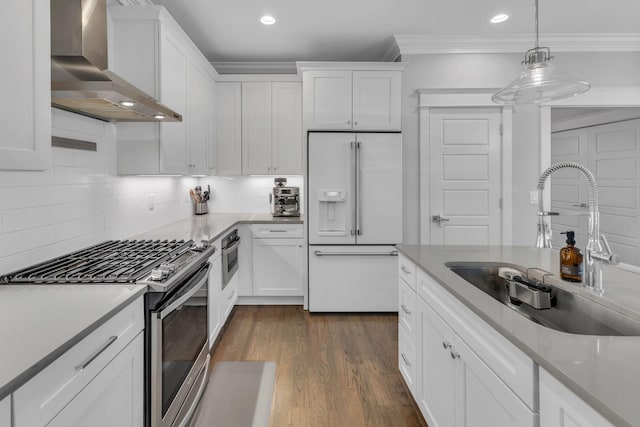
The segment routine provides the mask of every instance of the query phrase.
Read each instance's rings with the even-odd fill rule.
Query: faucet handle
[[[612,252],[611,248],[604,234],[600,234],[600,240],[605,251],[595,251],[591,253],[591,256],[596,259],[611,265],[616,265],[620,263],[620,257]]]

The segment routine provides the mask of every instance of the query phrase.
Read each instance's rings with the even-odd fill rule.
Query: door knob
[[[443,222],[448,222],[451,220],[448,218],[443,217],[440,215],[433,215],[432,218],[432,222],[435,222],[440,224]]]

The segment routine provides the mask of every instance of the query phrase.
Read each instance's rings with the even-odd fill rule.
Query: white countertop
[[[146,291],[146,286],[136,285],[94,285],[0,285],[0,400],[23,384],[116,313]]]
[[[210,213],[205,215],[196,215],[132,236],[135,239],[179,239],[199,241],[206,240],[211,242],[222,236],[228,230],[235,225],[242,223],[265,224],[303,224],[303,217],[273,217],[269,214],[233,213]]]
[[[529,356],[537,363],[617,426],[640,426],[640,337],[612,337],[569,334],[547,328],[532,322],[484,293],[447,268],[444,263],[458,261],[492,261],[512,263],[525,267],[536,267],[557,274],[559,270],[559,256],[557,251],[527,247],[492,247],[399,245],[398,249],[438,282],[446,289]],[[553,284],[564,288],[640,320],[640,275],[613,267],[606,267],[603,272],[605,293],[602,298],[576,284],[554,280]]]

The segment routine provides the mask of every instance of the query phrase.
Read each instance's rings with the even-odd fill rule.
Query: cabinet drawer
[[[535,409],[534,390],[534,380],[537,367],[531,359],[499,333],[448,292],[432,278],[421,270],[418,270],[418,295],[427,302],[480,358],[483,362],[493,370],[499,378],[511,388],[531,409]]]
[[[398,338],[398,363],[399,369],[405,381],[411,392],[415,395],[416,391],[416,386],[415,382],[417,377],[417,357],[416,346],[410,339],[404,330],[400,328]]]
[[[399,275],[415,292],[416,288],[416,267],[414,263],[401,253],[399,253],[398,258],[398,269]]]
[[[111,318],[53,362],[14,393],[15,427],[37,427],[45,425],[65,406],[130,342],[144,329],[143,298],[141,297]]]
[[[252,233],[254,238],[303,238],[303,228],[302,224],[253,224],[251,227]]]
[[[410,288],[408,284],[403,279],[399,279],[399,302],[398,317],[400,328],[406,332],[409,338],[414,345],[417,343],[417,296],[414,290]]]

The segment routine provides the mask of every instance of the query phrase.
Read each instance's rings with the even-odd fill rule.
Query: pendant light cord
[[[538,20],[538,0],[535,0],[535,45],[536,49],[539,48],[539,39]]]

